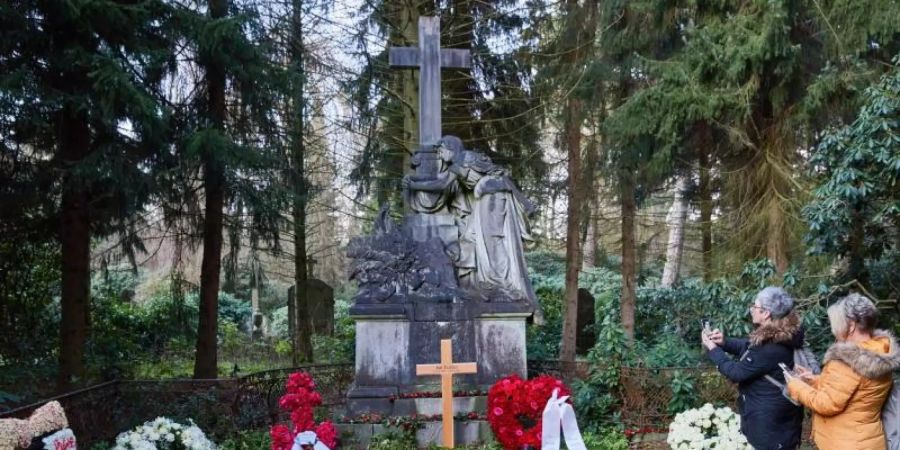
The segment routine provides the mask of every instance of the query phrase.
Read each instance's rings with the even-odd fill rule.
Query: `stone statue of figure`
[[[406,177],[403,181],[404,188],[410,191],[441,193],[447,208],[456,216],[459,229],[459,247],[454,257],[459,283],[463,287],[486,291],[501,289],[514,298],[524,298],[535,307],[534,320],[538,325],[543,322],[543,316],[528,276],[525,262],[523,241],[533,241],[528,230],[527,218],[535,213],[535,207],[512,182],[506,169],[495,164],[484,154],[464,149],[461,140],[455,136],[449,135],[443,137],[436,146],[441,160],[441,167],[436,177],[429,179]]]

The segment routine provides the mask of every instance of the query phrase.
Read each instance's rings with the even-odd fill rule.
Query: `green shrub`
[[[585,445],[588,450],[627,450],[629,447],[629,442],[626,436],[620,430],[613,428],[606,428],[598,434],[590,433],[584,433],[583,437]]]
[[[417,442],[415,432],[413,432],[403,430],[393,429],[372,438],[367,448],[369,450],[407,450],[417,448]]]
[[[674,415],[684,411],[698,406],[698,399],[694,381],[690,376],[686,375],[679,371],[675,371],[671,380],[670,384],[672,391],[672,396],[667,407],[669,414]]]
[[[271,446],[271,439],[269,433],[264,430],[256,430],[252,431],[243,431],[239,432],[234,436],[220,443],[219,450],[269,450]]]

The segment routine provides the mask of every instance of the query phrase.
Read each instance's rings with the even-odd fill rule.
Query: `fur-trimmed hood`
[[[775,319],[768,323],[760,326],[753,330],[749,336],[749,341],[752,346],[759,346],[768,343],[784,344],[793,347],[797,347],[798,340],[802,347],[803,335],[799,316],[793,311],[786,316],[779,319]]]
[[[885,353],[873,351],[855,343],[845,342],[839,342],[832,345],[825,354],[824,363],[834,360],[843,362],[849,366],[857,373],[867,378],[872,379],[880,378],[900,368],[900,349],[893,334],[885,330],[876,330],[873,334],[873,338],[886,338],[889,344],[889,351]]]

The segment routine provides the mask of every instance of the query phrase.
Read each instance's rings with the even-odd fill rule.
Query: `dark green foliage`
[[[209,122],[205,92],[201,89],[191,90],[191,96],[178,103],[180,120],[174,138],[176,153],[170,156],[168,170],[159,173],[161,189],[157,193],[160,200],[169,202],[167,211],[169,220],[182,219],[199,228],[191,211],[185,211],[182,202],[201,202],[195,191],[193,174],[208,160],[213,160],[224,176],[226,224],[239,230],[251,230],[251,243],[262,240],[271,243],[276,251],[280,250],[278,233],[286,220],[281,213],[287,209],[289,197],[284,171],[286,167],[287,141],[282,125],[278,122],[291,95],[288,82],[290,78],[279,58],[285,50],[279,47],[263,24],[258,12],[246,5],[232,5],[230,16],[213,20],[197,12],[187,13],[181,31],[196,59],[192,61],[201,67],[212,65],[225,68],[228,87],[227,95],[233,96],[234,107],[228,107],[225,129],[216,128]]]
[[[166,289],[153,296],[143,304],[123,303],[119,297],[103,295],[102,291],[94,294],[95,311],[92,318],[95,328],[89,340],[88,364],[104,378],[132,376],[135,368],[140,362],[159,360],[172,351],[186,353],[195,337],[198,312],[198,295],[195,291],[188,294],[183,304],[173,300]],[[219,292],[219,322],[231,324],[235,330],[246,330],[250,315],[250,307],[247,301],[240,300],[224,292]],[[229,327],[219,327],[219,339],[224,347],[228,343]]]
[[[848,258],[844,273],[848,278],[868,282],[870,269],[866,266],[874,264],[897,264],[900,216],[900,196],[896,187],[900,181],[900,65],[900,57],[896,57],[891,72],[884,75],[879,82],[865,91],[863,105],[852,123],[839,129],[832,129],[822,139],[810,161],[817,184],[812,200],[804,209],[804,215],[809,224],[808,240],[812,254],[829,254]],[[896,279],[890,271],[878,270],[883,275],[873,287],[882,295],[895,297],[898,291],[891,286]]]
[[[369,47],[373,35],[382,37],[389,46],[417,46],[416,36],[409,42],[398,27],[410,14],[441,16],[442,47],[471,49],[474,67],[469,71],[443,70],[442,132],[459,136],[467,147],[485,152],[496,162],[509,167],[518,182],[528,184],[541,179],[547,168],[539,147],[540,130],[535,111],[538,106],[531,90],[533,86],[531,58],[533,42],[519,38],[520,33],[533,33],[534,24],[528,8],[519,8],[515,1],[504,0],[490,2],[466,1],[457,3],[399,2],[382,1],[366,2],[362,9],[356,40],[364,58],[358,78],[344,85],[350,94],[355,113],[350,125],[367,138],[350,175],[362,194],[373,193],[379,204],[389,200],[399,210],[400,178],[409,168],[404,166],[411,143],[403,141],[416,134],[416,129],[406,129],[404,113],[417,108],[414,97],[406,106],[400,79],[402,70],[388,67],[388,49],[375,54]]]
[[[168,365],[185,361],[166,361],[172,358],[190,358],[196,333],[198,310],[198,296],[196,292],[187,293],[183,302],[174,301],[167,286],[161,286],[157,292],[140,304],[123,301],[122,295],[135,286],[130,270],[110,270],[105,280],[100,276],[94,284],[92,296],[91,332],[86,343],[86,363],[90,380],[104,380],[142,376],[186,376],[185,369]],[[41,267],[37,257],[55,257],[32,248],[30,263],[36,264],[29,278],[5,278],[1,286],[15,286],[14,282],[29,281],[35,291],[40,289],[47,297],[43,299],[38,295],[20,298],[28,303],[4,303],[13,309],[4,317],[11,322],[0,337],[4,340],[0,357],[0,391],[9,391],[26,400],[47,395],[47,380],[52,379],[56,366],[56,340],[46,338],[57,336],[59,324],[59,298],[52,293],[58,288],[55,279],[41,281]],[[219,295],[219,339],[226,354],[233,355],[254,352],[245,336],[250,314],[250,303],[221,291]],[[148,364],[158,366],[155,371],[148,371],[143,365]]]
[[[691,408],[698,407],[698,399],[695,390],[695,384],[691,377],[676,371],[671,381],[672,397],[668,405],[668,410],[669,414],[674,415]]]
[[[59,319],[57,305],[59,293],[59,248],[51,242],[30,241],[16,242],[0,238],[0,303],[0,366],[16,361],[27,366],[45,356],[53,353],[57,344],[53,338],[59,331],[55,326]]]
[[[239,432],[234,436],[220,443],[218,448],[222,450],[268,450],[271,446],[271,438],[267,430],[258,430],[256,431],[243,431]]]
[[[155,169],[166,155],[171,136],[172,109],[163,99],[163,78],[174,70],[177,8],[160,0],[138,2],[106,0],[39,1],[17,0],[0,4],[0,96],[0,183],[3,193],[4,214],[28,219],[12,226],[12,240],[27,236],[27,226],[38,226],[46,235],[55,234],[60,242],[61,265],[59,363],[58,385],[63,389],[85,381],[85,346],[90,324],[90,239],[118,233],[134,235],[134,218],[150,201],[156,189]],[[141,245],[134,239],[127,239],[122,247],[125,254],[132,255]]]
[[[53,380],[56,367],[57,337],[59,332],[59,248],[51,242],[43,242],[37,238],[31,242],[13,241],[0,237],[0,410],[32,398],[47,387],[37,380]]]
[[[5,29],[0,44],[0,108],[4,113],[0,119],[4,159],[17,165],[13,173],[0,171],[0,176],[11,176],[15,184],[27,180],[43,188],[30,193],[40,195],[36,205],[26,191],[19,198],[4,196],[5,213],[28,211],[31,218],[54,219],[53,199],[60,193],[61,172],[73,177],[71,181],[91,191],[96,199],[91,204],[93,232],[103,234],[119,231],[124,221],[147,201],[153,190],[152,173],[145,169],[158,161],[170,130],[170,110],[162,103],[161,81],[174,65],[173,21],[177,13],[163,1],[131,2],[107,1],[38,2],[23,0],[0,4],[0,25]],[[64,164],[59,154],[59,137],[54,125],[59,125],[61,111],[66,108],[79,111],[91,126],[90,147],[83,159]]]

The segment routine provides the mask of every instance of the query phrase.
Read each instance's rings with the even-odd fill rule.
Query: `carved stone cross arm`
[[[426,147],[437,142],[441,133],[441,79],[440,72],[442,68],[455,68],[464,69],[471,68],[470,51],[466,49],[440,49],[440,21],[438,17],[419,17],[418,28],[419,38],[418,47],[391,47],[389,51],[389,62],[392,67],[411,67],[420,69],[419,86],[419,126],[420,146]]]

